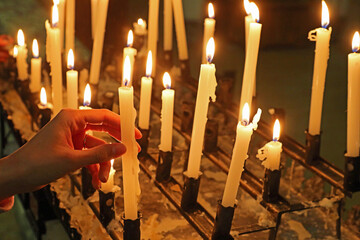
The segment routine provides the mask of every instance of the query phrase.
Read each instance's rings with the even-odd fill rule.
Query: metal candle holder
[[[356,157],[351,157],[345,156],[345,161],[344,186],[345,190],[352,192],[355,192],[360,191],[360,156]]]
[[[100,220],[103,226],[106,228],[109,223],[115,218],[114,205],[115,194],[114,192],[104,193],[103,191],[99,190],[99,200],[100,216]]]
[[[306,149],[305,162],[310,165],[315,165],[320,155],[320,147],[321,137],[321,133],[318,135],[311,135],[306,129]]]
[[[181,204],[181,208],[185,211],[192,211],[196,209],[197,204],[197,200],[200,183],[201,173],[199,175],[197,179],[190,177],[188,177],[187,172],[184,172],[184,176],[185,180],[184,185],[184,190],[182,194]]]
[[[150,129],[143,129],[139,128],[139,129],[142,134],[142,138],[138,140],[138,142],[141,148],[141,150],[139,154],[141,156],[145,155],[147,152],[149,141],[149,137]]]
[[[39,127],[41,128],[43,127],[50,121],[51,117],[52,110],[49,104],[48,104],[44,106],[40,104],[38,104],[39,112]]]
[[[157,165],[156,174],[156,179],[158,182],[162,182],[169,181],[171,172],[171,168],[173,159],[173,152],[171,151],[165,152],[161,150],[159,152],[159,156]]]
[[[278,201],[279,199],[279,188],[281,175],[281,171],[279,170],[274,170],[266,169],[265,172],[264,182],[263,189],[263,200],[269,203],[273,203]]]
[[[95,190],[93,186],[92,185],[92,177],[87,168],[85,167],[84,166],[81,170],[81,191],[82,195],[85,200],[94,194]]]
[[[122,217],[124,221],[123,228],[123,240],[140,240],[141,235],[140,228],[140,221],[141,215],[139,211],[138,213],[138,218],[134,220],[128,219],[124,219],[124,214],[123,217]]]
[[[211,239],[214,240],[231,240],[235,239],[230,235],[231,225],[232,227],[232,222],[236,205],[233,207],[225,207],[221,204],[221,200],[219,200],[217,210],[214,227]]]

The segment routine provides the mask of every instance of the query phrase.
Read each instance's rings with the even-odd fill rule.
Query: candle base
[[[169,181],[171,173],[171,169],[173,160],[173,152],[165,152],[160,150],[159,155],[156,172],[156,180],[159,182],[164,182]]]
[[[102,108],[108,109],[108,110],[112,111],[113,107],[114,100],[115,96],[115,94],[116,93],[112,92],[109,91],[104,93],[103,98]]]
[[[81,171],[81,183],[82,183],[81,187],[81,191],[82,195],[85,200],[94,194],[95,190],[93,186],[92,185],[92,177],[87,168],[83,167]]]
[[[170,71],[171,67],[172,69],[173,63],[173,57],[172,50],[167,50],[169,51],[164,51],[163,58],[163,64],[164,68],[165,68]]]
[[[181,74],[181,78],[188,81],[191,79],[192,79],[190,69],[190,65],[189,60],[180,60],[180,66]]]
[[[281,171],[279,170],[272,170],[266,169],[265,173],[263,189],[263,200],[269,203],[273,203],[278,201],[279,199],[279,188],[281,175]]]
[[[183,101],[182,104],[181,108],[182,113],[181,122],[181,131],[191,134],[192,130],[194,115],[195,105],[193,102]]]
[[[211,239],[214,240],[231,240],[235,239],[230,235],[231,225],[232,227],[232,222],[236,205],[233,207],[226,207],[222,206],[221,201],[218,201],[218,205],[217,210],[214,227]]]
[[[184,190],[182,194],[181,204],[181,208],[185,211],[191,211],[196,210],[198,193],[199,189],[201,174],[201,172],[197,179],[190,177],[187,176],[187,172],[184,172],[185,181],[184,184]]]
[[[140,221],[141,215],[139,211],[138,213],[138,218],[134,220],[126,219],[125,220],[123,216],[124,221],[123,230],[123,240],[140,240],[141,236],[140,227]]]
[[[344,182],[344,186],[345,190],[352,192],[356,192],[360,191],[360,156],[356,157],[349,157],[345,156],[345,165]]]
[[[139,128],[139,129],[142,134],[142,138],[138,140],[138,142],[141,148],[141,150],[139,154],[140,156],[144,156],[147,152],[149,141],[149,137],[150,129],[143,129]]]
[[[114,205],[115,193],[113,192],[105,193],[100,190],[99,191],[99,195],[100,215],[100,221],[105,228],[106,228],[109,223],[115,218]]]
[[[217,120],[212,119],[208,119],[207,123],[206,124],[204,140],[204,150],[207,152],[213,152],[217,150],[218,136],[218,131],[219,125]]]
[[[39,127],[41,128],[45,126],[51,119],[51,115],[52,111],[50,108],[41,108],[43,109],[39,109],[39,115],[40,113],[39,122]]]
[[[305,162],[310,165],[312,165],[316,164],[320,155],[320,147],[321,137],[321,133],[318,135],[311,135],[307,130],[306,133],[306,147]]]

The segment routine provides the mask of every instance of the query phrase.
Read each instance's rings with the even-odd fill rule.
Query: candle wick
[[[246,120],[242,120],[241,123],[243,126],[248,126],[249,124],[250,123]]]

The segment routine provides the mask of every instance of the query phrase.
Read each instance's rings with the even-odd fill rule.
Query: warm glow
[[[46,92],[44,87],[42,87],[40,93],[40,103],[42,106],[46,106],[47,104],[47,97]]]
[[[134,39],[133,35],[133,31],[131,29],[128,34],[127,41],[127,47],[132,47],[133,43],[133,39]]]
[[[165,72],[163,76],[163,84],[166,89],[170,89],[171,87],[171,78],[168,72]]]
[[[246,126],[247,125],[249,124],[250,120],[250,109],[248,103],[245,103],[242,111],[242,124]]]
[[[35,38],[33,41],[32,48],[33,56],[34,58],[38,58],[39,56],[39,49],[38,42]]]
[[[70,49],[68,53],[67,64],[68,69],[73,69],[74,67],[74,54],[72,49]]]
[[[129,56],[126,56],[124,63],[123,70],[123,86],[128,86],[130,81],[131,73],[131,65]]]
[[[53,4],[56,5],[58,5],[60,1],[61,0],[53,0]]]
[[[18,54],[18,50],[17,46],[14,46],[13,53],[13,57],[16,58]]]
[[[330,22],[329,15],[329,10],[325,1],[322,1],[322,19],[321,24],[323,28],[327,28]]]
[[[150,50],[148,53],[146,68],[146,77],[151,77],[152,71],[152,53]]]
[[[250,8],[250,4],[249,0],[244,0],[244,8],[247,15],[251,14]]]
[[[214,39],[215,38],[211,37],[208,42],[207,45],[206,50],[206,54],[208,63],[211,63],[213,59],[215,50],[215,44]]]
[[[137,21],[138,25],[139,25],[143,26],[144,24],[144,22],[142,18],[139,18]]]
[[[280,137],[280,123],[278,119],[276,119],[273,130],[273,141],[278,141]]]
[[[59,16],[58,5],[54,4],[56,5],[53,5],[52,10],[52,27],[57,27],[59,20]]]
[[[19,28],[17,36],[17,41],[19,46],[24,46],[25,44],[25,39],[24,34],[21,28],[20,30]]]
[[[91,89],[89,84],[87,84],[85,88],[84,94],[84,98],[83,105],[85,106],[89,106],[91,103]]]
[[[113,168],[114,160],[115,159],[111,159],[110,161],[111,165],[111,170]]]
[[[358,31],[356,31],[353,38],[352,43],[352,48],[353,52],[357,52],[359,50],[360,46],[360,36]]]
[[[209,18],[214,18],[215,16],[214,7],[212,3],[209,3],[208,6],[208,14]]]
[[[250,13],[254,21],[255,22],[259,22],[260,18],[259,14],[259,10],[257,6],[254,2],[251,2],[250,5]]]

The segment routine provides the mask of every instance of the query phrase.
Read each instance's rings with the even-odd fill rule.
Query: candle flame
[[[328,7],[325,1],[322,1],[322,19],[321,24],[323,28],[327,28],[330,22],[329,11]]]
[[[244,8],[247,15],[250,15],[251,14],[250,1],[248,0],[244,0]]]
[[[142,25],[140,26],[144,25],[144,20],[141,18],[140,17],[137,21],[138,25]]]
[[[70,70],[74,69],[74,53],[72,49],[69,49],[67,61],[67,65],[68,69],[72,69]]]
[[[85,106],[89,106],[91,103],[91,89],[89,84],[87,84],[85,88],[84,95],[83,105]]]
[[[207,45],[206,50],[206,54],[208,63],[211,63],[213,59],[215,50],[215,44],[214,39],[215,38],[211,37],[208,42]]]
[[[59,5],[60,0],[53,0],[53,4],[55,5]]]
[[[133,31],[131,30],[129,30],[127,40],[127,47],[132,47],[133,43],[133,39],[134,39],[133,35]]]
[[[276,119],[273,130],[273,141],[278,141],[280,137],[280,123],[278,119]]]
[[[47,104],[47,97],[46,92],[44,87],[42,87],[40,93],[40,103],[42,106],[46,106]]]
[[[208,6],[208,14],[209,18],[214,18],[215,16],[214,7],[212,3],[209,3]]]
[[[111,159],[110,161],[111,165],[111,170],[113,168],[114,160],[115,159]]]
[[[58,5],[56,4],[54,4],[52,8],[52,27],[57,27],[59,20],[59,16]]]
[[[19,46],[24,46],[25,44],[25,39],[24,34],[22,30],[23,29],[19,29],[17,35],[17,41]]]
[[[130,81],[131,73],[131,65],[129,56],[126,56],[124,63],[123,70],[123,86],[128,86]]]
[[[260,19],[259,10],[257,6],[254,2],[251,2],[250,5],[250,13],[254,21],[255,22],[259,22]]]
[[[18,54],[18,50],[17,46],[14,46],[13,53],[13,57],[16,58]]]
[[[163,76],[163,84],[166,89],[170,89],[171,87],[171,78],[168,72],[165,72]]]
[[[35,38],[33,41],[32,48],[33,56],[34,58],[38,58],[39,56],[39,49],[38,42]]]
[[[249,124],[250,120],[250,111],[249,104],[246,102],[244,105],[244,106],[242,110],[242,124],[245,126]]]
[[[352,49],[355,54],[358,50],[359,52],[360,44],[360,36],[358,31],[356,31],[353,37],[352,44]]]
[[[152,52],[150,51],[149,50],[147,58],[146,71],[146,77],[151,77],[152,71]]]

